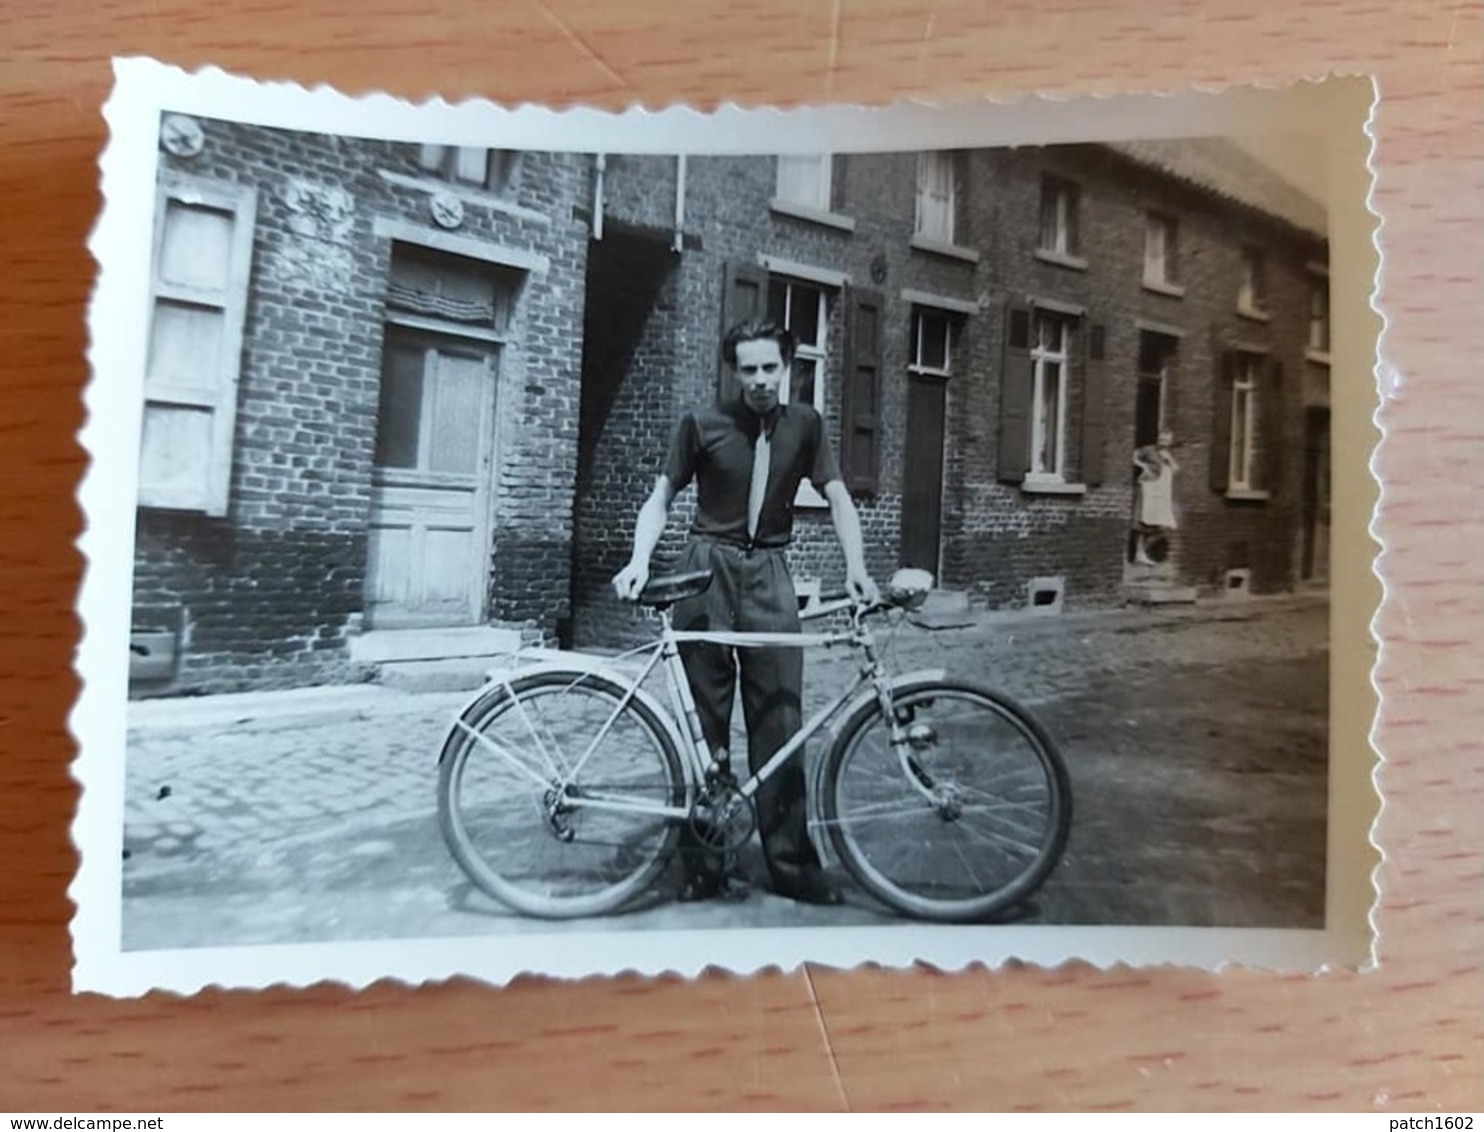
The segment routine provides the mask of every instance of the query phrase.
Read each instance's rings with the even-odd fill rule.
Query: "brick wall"
[[[418,176],[417,147],[279,131],[208,120],[204,152],[188,160],[164,157],[167,166],[195,177],[255,186],[258,198],[232,460],[229,515],[221,518],[140,508],[137,524],[135,625],[179,629],[183,653],[173,682],[136,689],[182,693],[294,685],[359,677],[347,660],[347,640],[363,626],[367,533],[380,383],[384,295],[392,243],[373,228],[378,217],[429,228],[429,192],[404,183]],[[529,274],[513,311],[514,341],[503,350],[497,392],[498,476],[489,593],[490,618],[552,634],[568,600],[581,319],[587,230],[572,217],[572,204],[588,191],[587,164],[578,156],[526,154],[515,199],[545,220],[469,201],[458,236],[542,254],[552,262],[549,272]]]
[[[1251,565],[1257,590],[1279,590],[1291,583],[1299,467],[1291,467],[1267,501],[1232,501],[1210,490],[1214,368],[1210,328],[1267,344],[1285,363],[1283,447],[1299,462],[1308,262],[1323,257],[1323,244],[1091,146],[967,152],[958,241],[979,251],[977,263],[912,247],[916,168],[914,153],[837,157],[834,210],[854,220],[853,232],[773,211],[774,167],[770,158],[691,158],[686,183],[686,244],[665,294],[675,311],[650,326],[642,364],[618,380],[642,382],[643,396],[626,391],[613,401],[608,428],[625,438],[612,461],[601,453],[607,505],[580,510],[579,542],[607,547],[601,573],[625,561],[635,513],[662,462],[664,433],[651,418],[663,401],[652,385],[667,366],[671,416],[714,395],[726,265],[757,262],[759,253],[847,274],[852,285],[873,287],[885,297],[879,491],[859,501],[872,572],[886,577],[899,558],[911,305],[901,295],[906,288],[982,303],[981,313],[959,319],[947,395],[941,582],[995,606],[1023,604],[1031,577],[1061,575],[1070,605],[1121,601],[1134,498],[1132,455],[1140,319],[1183,331],[1168,415],[1178,449],[1176,566],[1181,580],[1209,588],[1230,565]],[[1000,479],[997,469],[1006,302],[1031,297],[1086,308],[1084,323],[1105,328],[1108,378],[1103,482],[1080,495],[1033,494]],[[676,186],[673,158],[630,158],[609,162],[607,215],[670,239]],[[1042,175],[1049,172],[1080,185],[1081,269],[1038,257]],[[1151,208],[1179,217],[1180,299],[1143,288],[1145,213]],[[796,577],[838,582],[841,564],[826,514],[802,513],[790,553]],[[1270,322],[1239,326],[1235,309],[1242,243],[1261,245],[1268,257]],[[577,599],[578,643],[614,641],[634,624],[631,613],[595,608],[607,595],[593,586]],[[828,415],[831,437],[838,437],[843,329],[842,302],[831,303]],[[1088,457],[1081,450],[1084,376],[1074,364],[1069,390],[1068,469],[1076,480]],[[678,546],[690,514],[683,496],[661,548],[660,563]]]
[[[1310,261],[1323,258],[1323,244],[1092,146],[966,152],[958,240],[978,252],[977,261],[913,247],[916,154],[837,157],[833,208],[849,225],[820,223],[774,210],[775,166],[769,157],[691,157],[687,168],[683,251],[672,250],[678,163],[671,157],[609,157],[605,183],[605,240],[588,245],[593,168],[584,156],[525,154],[513,193],[517,210],[470,201],[458,235],[546,256],[549,270],[524,276],[499,364],[493,521],[487,594],[490,620],[589,648],[635,638],[640,621],[611,598],[606,582],[628,557],[635,517],[659,470],[676,417],[715,396],[727,269],[766,255],[840,273],[884,298],[877,490],[858,499],[872,572],[883,579],[900,561],[911,313],[904,288],[980,304],[979,313],[957,318],[946,406],[940,581],[992,606],[1023,604],[1031,577],[1061,575],[1070,605],[1119,601],[1133,500],[1132,451],[1140,318],[1182,331],[1168,417],[1178,439],[1176,563],[1182,581],[1212,587],[1231,566],[1251,566],[1259,591],[1292,584],[1302,469],[1302,410],[1322,378],[1305,359]],[[415,147],[208,123],[204,154],[172,165],[195,176],[254,185],[259,193],[228,515],[225,519],[141,509],[138,521],[136,624],[179,629],[185,652],[173,692],[353,679],[345,644],[364,627],[363,597],[390,240],[375,231],[377,217],[430,227]],[[1079,306],[1107,333],[1105,481],[1078,495],[1033,494],[1000,479],[998,465],[1006,302],[1031,297]],[[1282,438],[1259,435],[1259,449],[1279,442],[1289,457],[1267,500],[1231,500],[1209,486],[1216,369],[1216,338],[1264,348],[1284,363]],[[1041,176],[1048,170],[1081,185],[1082,270],[1037,257]],[[1180,298],[1141,287],[1145,211],[1153,207],[1179,217]],[[796,577],[837,585],[842,569],[827,511],[802,510],[790,552]],[[1241,319],[1235,305],[1243,243],[1262,246],[1268,258],[1269,321]],[[830,304],[825,408],[830,437],[839,438],[846,295],[836,291]],[[1074,366],[1069,388],[1068,470],[1080,472],[1084,375]],[[679,498],[655,564],[664,569],[681,545],[695,503],[693,490]]]

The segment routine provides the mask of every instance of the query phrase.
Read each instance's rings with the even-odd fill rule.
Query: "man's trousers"
[[[802,727],[802,650],[795,648],[734,648],[708,643],[685,643],[680,650],[707,743],[713,752],[730,749],[732,707],[739,674],[748,742],[748,764],[755,773]],[[727,630],[747,632],[798,632],[800,627],[797,598],[782,549],[748,549],[694,536],[677,562],[676,572],[712,570],[714,579],[703,594],[676,603],[673,623],[677,630]],[[775,773],[756,795],[759,835],[774,884],[787,884],[802,873],[819,867],[820,861],[808,837],[803,754],[799,753]],[[712,859],[692,868],[700,876],[721,866]]]

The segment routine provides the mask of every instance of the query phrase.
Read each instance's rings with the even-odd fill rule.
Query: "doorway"
[[[902,508],[902,566],[925,569],[938,578],[940,562],[942,500],[947,381],[941,377],[912,373],[908,376],[907,426]]]
[[[908,375],[901,529],[901,565],[926,570],[941,584],[940,579],[947,398],[955,354],[959,349],[957,319],[948,311],[920,305],[913,310]]]
[[[1171,404],[1174,368],[1179,342],[1175,336],[1141,328],[1139,336],[1134,412],[1133,451],[1137,457],[1141,449],[1154,449],[1173,416]],[[1141,520],[1143,502],[1140,467],[1136,461],[1131,469],[1132,505],[1125,568],[1142,579],[1167,577],[1173,572],[1171,534],[1164,527],[1148,528]]]
[[[459,257],[397,245],[394,250],[388,297],[371,498],[365,602],[368,627],[381,629],[474,626],[485,622],[490,565],[497,378],[511,285],[487,265]]]
[[[1328,581],[1330,545],[1330,409],[1326,407],[1309,407],[1305,414],[1305,452],[1302,509],[1303,542],[1301,560],[1301,576],[1304,581],[1323,582]]]

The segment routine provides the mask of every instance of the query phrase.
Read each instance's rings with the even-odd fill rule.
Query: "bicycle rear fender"
[[[491,674],[484,684],[460,706],[457,718],[461,719],[482,699],[494,689],[521,677],[550,673],[568,673],[575,679],[582,675],[598,676],[617,686],[627,689],[636,674],[614,664],[611,659],[577,652],[561,653],[560,659],[516,666]],[[675,722],[671,708],[642,688],[633,688],[633,699],[643,703],[667,731],[684,763],[684,753],[689,747],[689,740],[682,736]]]

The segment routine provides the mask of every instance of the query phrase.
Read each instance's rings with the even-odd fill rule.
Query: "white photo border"
[[[208,986],[244,988],[338,982],[357,989],[387,978],[414,984],[462,975],[500,985],[524,974],[571,978],[624,973],[693,975],[713,967],[741,974],[811,963],[836,968],[921,965],[949,971],[1016,961],[1051,966],[1076,961],[1100,967],[1174,964],[1216,970],[1232,965],[1305,972],[1373,965],[1377,941],[1372,923],[1380,849],[1371,836],[1381,811],[1372,734],[1380,697],[1373,678],[1380,645],[1373,628],[1384,588],[1371,524],[1381,494],[1371,458],[1378,440],[1376,387],[1334,390],[1334,536],[1331,596],[1329,815],[1325,930],[1040,926],[606,932],[598,948],[589,934],[564,933],[124,952],[122,948],[122,861],[128,649],[147,296],[139,281],[147,277],[156,171],[159,115],[169,111],[311,132],[521,149],[645,153],[852,152],[951,147],[1258,133],[1280,121],[1284,131],[1310,131],[1331,138],[1329,207],[1335,372],[1380,376],[1379,216],[1371,210],[1374,83],[1363,76],[1333,76],[1276,87],[980,102],[938,107],[923,103],[790,109],[628,110],[505,108],[483,101],[413,103],[381,94],[351,97],[327,88],[257,81],[210,68],[192,73],[145,58],[115,59],[115,88],[103,111],[111,134],[100,161],[104,206],[88,245],[100,269],[89,313],[87,419],[78,437],[92,458],[77,495],[87,523],[77,543],[87,562],[77,606],[83,628],[75,664],[82,688],[69,722],[79,747],[72,771],[82,790],[72,830],[81,861],[72,886],[73,990],[133,997],[157,989],[189,994]]]

